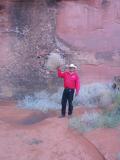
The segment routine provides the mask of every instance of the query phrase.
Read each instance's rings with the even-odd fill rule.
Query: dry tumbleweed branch
[[[47,69],[51,70],[52,71],[56,70],[57,67],[65,64],[65,62],[63,58],[61,57],[59,53],[52,53],[48,56],[48,60],[46,64]]]

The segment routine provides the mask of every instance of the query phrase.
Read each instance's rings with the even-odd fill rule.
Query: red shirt
[[[78,94],[79,93],[80,85],[80,81],[78,76],[76,72],[70,73],[69,71],[65,72],[62,72],[61,69],[56,70],[58,71],[58,77],[65,79],[64,80],[64,88],[76,89],[76,93]]]

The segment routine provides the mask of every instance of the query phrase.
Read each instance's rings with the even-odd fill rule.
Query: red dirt
[[[116,129],[98,129],[94,131],[90,132],[92,133],[85,134],[85,137],[94,144],[105,157],[106,159],[111,160],[117,160],[118,153],[119,155],[120,153],[120,139],[117,137],[120,137],[120,128]]]
[[[5,160],[27,160],[25,159],[34,160],[68,160],[66,159],[73,160],[103,160],[104,158],[103,152],[104,148],[110,155],[112,150],[114,154],[120,149],[116,148],[119,147],[118,142],[114,139],[118,138],[112,138],[114,146],[114,149],[111,145],[111,142],[103,140],[103,135],[99,134],[104,132],[93,132],[93,137],[91,132],[85,136],[73,130],[68,127],[68,118],[60,119],[56,113],[46,115],[44,118],[40,119],[43,113],[36,111],[32,111],[21,109],[16,108],[15,103],[7,103],[5,104],[0,104],[0,140],[1,144],[0,145],[0,160],[4,159]],[[22,122],[32,115],[37,115],[38,118],[35,123],[27,124],[17,122]],[[113,129],[113,133],[112,135],[107,132],[110,130],[106,130],[105,132],[109,138],[115,134],[116,137],[116,130]],[[102,142],[103,149],[99,151],[99,143]],[[111,150],[109,150],[109,146],[111,146]],[[96,141],[94,143],[94,136]],[[77,112],[75,110],[75,115]],[[100,137],[98,139],[95,137]],[[120,134],[120,132],[117,133]]]

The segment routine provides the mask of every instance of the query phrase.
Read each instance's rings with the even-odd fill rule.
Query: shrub
[[[120,124],[120,105],[119,107],[115,107],[112,111],[108,111],[104,113],[103,112],[102,118],[103,116],[103,127],[106,127],[111,128],[115,127]]]
[[[87,112],[80,117],[75,117],[71,118],[69,122],[69,126],[78,130],[82,132],[87,132],[93,129],[93,128],[97,128],[98,123],[99,125],[101,124],[100,119],[100,117],[101,115],[95,112],[87,113]]]
[[[93,112],[87,113],[87,112],[83,114],[83,115],[79,117],[75,117],[71,118],[69,122],[69,126],[78,130],[82,132],[86,132],[92,130],[96,128],[105,128],[103,127],[112,128],[118,126],[120,123],[120,106],[116,107],[111,111],[107,111],[102,113]]]
[[[110,105],[112,103],[113,99],[113,92],[111,86],[111,84],[99,83],[92,83],[94,84],[90,84],[82,86],[81,87],[79,96],[76,97],[74,102],[76,106],[77,105],[81,105],[81,104],[90,108],[97,107],[98,107],[98,106],[102,108],[103,106],[103,108]]]
[[[33,95],[29,96],[31,95],[26,95],[23,100],[19,100],[17,104],[18,107],[30,109],[34,110],[35,109],[42,110],[40,111],[47,112],[49,110],[56,110],[61,108],[61,106],[60,101],[62,92],[62,88],[60,88],[58,92],[51,95],[51,94],[44,90],[40,92],[35,92]]]
[[[116,160],[120,160],[120,153],[118,153],[117,156]]]

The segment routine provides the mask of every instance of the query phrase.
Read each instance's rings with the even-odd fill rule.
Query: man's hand
[[[76,90],[75,97],[78,96],[79,92],[77,91]]]
[[[61,66],[57,66],[56,69],[60,69]]]
[[[78,96],[79,92],[79,90],[76,90],[75,93],[75,97]]]
[[[75,97],[77,97],[79,95],[75,93]]]

